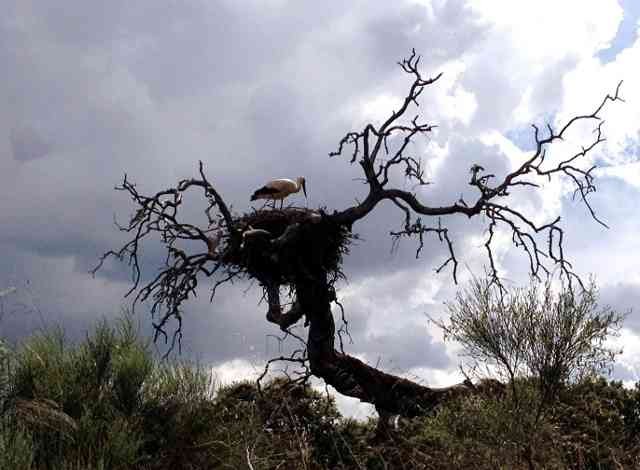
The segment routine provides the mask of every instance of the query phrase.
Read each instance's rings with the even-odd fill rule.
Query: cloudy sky
[[[596,274],[604,302],[624,311],[640,307],[640,227],[639,84],[640,41],[638,35],[640,4],[634,0],[543,0],[539,1],[461,0],[356,1],[216,0],[65,1],[3,0],[0,35],[0,288],[17,287],[15,292],[1,299],[0,335],[15,340],[47,324],[60,323],[73,338],[102,316],[113,317],[127,304],[128,270],[114,263],[93,278],[87,273],[101,254],[125,241],[112,224],[115,213],[123,220],[133,209],[127,196],[112,190],[126,172],[142,191],[153,192],[197,173],[197,161],[202,160],[211,179],[237,212],[249,210],[249,193],[270,177],[307,176],[310,205],[342,209],[364,194],[357,169],[345,159],[327,157],[345,132],[381,120],[398,105],[409,83],[395,63],[416,48],[426,75],[445,74],[422,95],[422,116],[439,127],[428,141],[417,142],[413,150],[423,157],[432,183],[422,195],[427,202],[448,202],[470,193],[468,168],[476,162],[501,175],[531,150],[531,124],[559,123],[572,114],[590,112],[621,79],[626,103],[612,106],[605,112],[607,141],[587,161],[601,165],[593,206],[612,229],[607,230],[590,220],[584,207],[571,200],[565,183],[553,183],[518,200],[518,204],[539,220],[561,214],[567,237],[567,253],[580,275]],[[344,264],[349,280],[339,288],[354,339],[349,351],[389,371],[415,377],[427,384],[442,385],[458,381],[455,346],[442,344],[442,335],[427,323],[427,315],[438,316],[455,291],[450,273],[432,273],[447,255],[438,243],[429,244],[418,261],[409,242],[392,254],[388,232],[400,224],[400,215],[383,206],[355,228],[362,238]],[[257,287],[237,284],[220,292],[212,305],[202,299],[186,305],[185,354],[215,367],[222,379],[243,377],[261,368],[265,359],[279,353],[275,327],[266,322]],[[483,271],[482,220],[448,220],[460,260],[462,281]],[[615,376],[626,381],[640,380],[640,318],[636,312],[629,317],[619,341],[625,348]],[[509,282],[520,283],[526,261],[506,244],[498,246],[499,263]],[[162,253],[150,246],[143,259],[152,273]],[[557,154],[590,137],[583,128]],[[140,320],[146,329],[150,321],[141,310]]]

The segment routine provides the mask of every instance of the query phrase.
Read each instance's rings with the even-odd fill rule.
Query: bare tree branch
[[[403,176],[418,186],[428,184],[425,178],[421,160],[406,153],[410,143],[419,136],[431,133],[436,126],[419,122],[419,115],[406,122],[405,115],[412,105],[419,106],[418,98],[426,86],[434,84],[442,75],[425,80],[418,68],[420,57],[413,50],[411,56],[399,63],[405,73],[411,76],[413,81],[400,109],[391,113],[388,119],[378,127],[367,123],[361,132],[354,131],[347,133],[331,156],[340,155],[346,145],[353,145],[350,163],[359,162],[370,190],[364,200],[332,215],[336,222],[350,226],[368,215],[381,201],[390,200],[403,212],[403,229],[392,233],[395,244],[402,237],[415,237],[418,243],[417,256],[424,246],[423,235],[430,232],[438,234],[440,241],[447,241],[450,256],[438,270],[449,264],[453,265],[453,276],[455,281],[457,264],[448,231],[438,221],[438,228],[425,227],[420,216],[434,216],[439,217],[461,214],[471,217],[482,214],[489,220],[486,244],[493,280],[500,282],[492,249],[495,231],[500,225],[512,231],[514,245],[522,250],[528,258],[531,274],[537,277],[552,268],[545,263],[551,263],[560,269],[568,279],[577,278],[571,270],[571,264],[565,260],[562,247],[563,233],[559,218],[538,226],[525,214],[498,201],[509,196],[510,190],[515,187],[539,188],[539,184],[530,178],[565,176],[575,185],[574,197],[579,197],[594,220],[607,227],[595,212],[588,199],[589,194],[595,191],[593,171],[595,166],[583,170],[576,164],[605,140],[602,130],[601,112],[609,102],[623,101],[620,95],[621,81],[617,86],[614,94],[607,94],[593,112],[572,117],[557,131],[547,124],[547,135],[543,137],[539,128],[533,125],[536,149],[514,170],[499,178],[476,163],[471,168],[470,185],[478,189],[479,194],[475,202],[468,204],[462,200],[446,206],[429,206],[422,202],[415,193],[391,187],[391,173],[397,167],[404,168]],[[556,163],[551,163],[546,155],[550,145],[565,138],[570,129],[583,122],[595,122],[594,139],[577,152]],[[547,244],[538,240],[537,234],[547,233]],[[391,151],[388,142],[395,140],[399,142]]]
[[[240,236],[237,232],[233,218],[223,199],[207,179],[204,173],[202,162],[198,162],[201,179],[181,179],[174,188],[169,188],[149,196],[141,194],[125,174],[122,184],[114,189],[129,193],[138,208],[126,226],[117,225],[121,231],[131,235],[131,239],[118,251],[109,251],[101,257],[96,267],[91,271],[94,275],[110,256],[125,261],[131,266],[133,283],[126,296],[136,292],[133,307],[142,302],[151,301],[150,309],[153,316],[159,315],[153,325],[156,331],[156,339],[161,336],[169,343],[169,339],[165,328],[172,317],[178,323],[171,336],[169,351],[180,344],[182,336],[182,316],[180,310],[182,304],[191,297],[195,297],[199,274],[207,277],[220,276],[212,289],[212,297],[218,285],[244,275],[244,271],[226,262],[226,256],[239,244]],[[208,224],[221,231],[220,238],[226,243],[226,247],[220,250],[220,257],[212,256],[210,231],[182,221],[178,215],[183,202],[183,194],[194,188],[201,188],[208,203],[205,213]],[[143,276],[140,266],[141,243],[153,236],[158,236],[167,250],[163,270],[141,287]],[[202,242],[202,251],[188,255],[181,244],[187,241]],[[219,212],[217,218],[211,214],[216,208]]]

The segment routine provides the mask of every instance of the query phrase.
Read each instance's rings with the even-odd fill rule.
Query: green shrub
[[[19,427],[15,426],[15,423],[11,423],[5,418],[0,418],[0,457],[0,469],[29,470],[34,469],[34,451],[32,439],[29,433]]]
[[[625,389],[620,382],[610,382],[601,378],[586,379],[563,391],[554,409],[555,421],[562,430],[562,435],[558,442],[562,447],[566,457],[566,463],[568,467],[574,462],[581,462],[584,468],[615,468],[621,465],[625,468],[640,468],[640,435],[636,430],[638,416],[640,416],[639,382],[634,390]]]
[[[101,321],[81,343],[70,344],[59,329],[42,332],[25,341],[15,352],[5,348],[4,356],[10,358],[11,366],[4,369],[5,411],[0,418],[0,469],[37,470],[167,470],[220,468],[225,469],[327,469],[521,469],[532,468],[563,469],[640,468],[640,383],[632,390],[601,378],[565,381],[544,415],[537,413],[540,389],[536,377],[516,377],[502,395],[466,397],[444,403],[431,416],[400,420],[399,430],[383,439],[376,433],[376,420],[361,422],[341,417],[332,398],[308,386],[277,378],[258,389],[253,382],[242,382],[215,389],[210,372],[204,367],[185,363],[158,362],[128,315],[113,325]]]

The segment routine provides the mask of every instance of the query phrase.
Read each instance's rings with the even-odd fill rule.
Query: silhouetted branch
[[[565,260],[562,246],[563,234],[559,218],[536,226],[528,215],[501,202],[514,187],[539,188],[539,183],[530,178],[565,176],[574,184],[574,197],[579,196],[594,220],[607,227],[595,212],[588,199],[588,195],[596,190],[592,173],[596,166],[585,169],[575,165],[604,141],[600,114],[608,102],[623,101],[620,95],[621,81],[613,94],[607,94],[593,112],[572,117],[557,132],[547,124],[547,135],[543,138],[538,127],[533,125],[536,148],[516,169],[499,178],[495,174],[487,173],[481,165],[475,164],[470,168],[471,178],[469,184],[477,188],[479,193],[475,202],[467,204],[462,199],[452,205],[430,206],[423,203],[415,193],[392,187],[392,170],[403,167],[403,177],[419,186],[428,184],[425,178],[421,159],[406,153],[408,147],[418,136],[429,134],[436,126],[420,122],[418,115],[406,122],[405,115],[412,105],[419,106],[418,98],[425,88],[438,80],[441,74],[429,79],[423,78],[418,68],[420,57],[413,50],[411,56],[399,63],[403,71],[412,77],[413,81],[400,109],[393,112],[381,126],[366,124],[361,132],[348,132],[331,156],[340,155],[346,145],[353,145],[351,163],[358,162],[362,168],[369,190],[366,198],[357,204],[332,215],[334,220],[349,227],[369,214],[381,201],[390,200],[403,212],[404,222],[402,230],[391,233],[395,244],[402,237],[414,237],[418,240],[417,256],[424,246],[424,233],[436,233],[441,241],[447,241],[450,256],[438,270],[449,264],[453,265],[453,276],[455,281],[457,264],[448,230],[442,228],[440,220],[437,228],[424,226],[421,216],[441,217],[450,215],[461,214],[471,217],[482,214],[489,220],[486,243],[492,278],[499,283],[498,271],[492,251],[495,229],[500,225],[512,231],[513,244],[528,256],[531,274],[537,277],[543,272],[549,274],[551,267],[545,263],[556,265],[569,279],[578,278],[571,270],[571,264]],[[597,122],[594,132],[594,139],[575,153],[556,163],[550,162],[547,156],[548,147],[557,140],[563,140],[568,131],[579,122]],[[547,243],[540,242],[536,235],[547,233]],[[395,148],[390,148],[389,141],[395,142]]]
[[[201,179],[183,179],[175,186],[149,196],[141,194],[125,174],[122,184],[114,189],[129,193],[137,208],[127,225],[118,225],[119,230],[132,236],[119,251],[107,251],[101,258],[97,266],[91,271],[94,275],[110,256],[126,261],[132,269],[132,286],[125,296],[135,293],[133,308],[139,303],[149,301],[152,315],[159,317],[153,324],[156,331],[156,339],[161,336],[169,343],[169,339],[165,328],[171,318],[176,320],[178,325],[171,335],[170,350],[179,345],[182,335],[182,319],[180,308],[184,301],[196,296],[199,274],[207,277],[220,276],[212,289],[212,297],[218,285],[244,275],[243,270],[225,262],[226,253],[239,243],[240,234],[236,231],[231,214],[224,201],[205,176],[202,162],[198,162]],[[155,235],[167,249],[164,265],[158,274],[140,287],[143,277],[140,267],[141,242]],[[180,212],[183,202],[183,194],[194,188],[203,190],[208,204],[205,210],[208,230],[180,220]],[[202,251],[188,255],[184,242],[201,242]],[[218,232],[217,241],[210,235],[213,230]],[[211,215],[217,209],[218,217]]]

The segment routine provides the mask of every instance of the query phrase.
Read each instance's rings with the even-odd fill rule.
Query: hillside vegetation
[[[551,468],[594,469],[640,468],[640,382],[633,390],[601,377],[588,377],[564,386],[532,433],[530,426],[536,419],[534,406],[526,407],[527,396],[534,397],[537,386],[533,378],[517,378],[515,387],[508,387],[493,396],[470,396],[451,401],[427,417],[400,420],[396,429],[382,435],[374,419],[364,423],[340,416],[332,398],[308,387],[277,379],[259,389],[247,382],[216,388],[206,369],[193,364],[158,362],[147,341],[141,338],[128,315],[114,324],[100,323],[79,345],[67,342],[62,331],[55,329],[32,336],[16,349],[1,345],[0,397],[2,414],[0,421],[0,469],[244,469],[381,469],[462,468],[488,469]],[[522,456],[524,442],[533,442],[534,456]],[[520,404],[514,407],[514,389]]]

